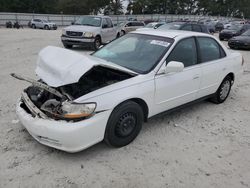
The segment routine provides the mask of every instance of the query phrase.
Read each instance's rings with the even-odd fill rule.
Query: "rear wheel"
[[[36,29],[36,28],[35,24],[32,24],[32,28],[35,29]]]
[[[123,103],[114,109],[108,121],[105,133],[104,140],[108,145],[115,147],[122,147],[127,145],[133,141],[136,138],[140,131],[142,126],[143,118],[143,112],[141,107],[136,103],[132,101],[128,101],[128,102]]]
[[[215,95],[211,100],[213,102],[217,104],[223,103],[227,98],[231,90],[232,82],[232,80],[230,76],[227,76],[222,82]]]

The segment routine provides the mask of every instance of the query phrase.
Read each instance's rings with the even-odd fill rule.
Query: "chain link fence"
[[[26,26],[27,26],[29,21],[34,18],[41,19],[45,19],[55,23],[59,26],[64,26],[71,25],[71,23],[77,20],[81,15],[75,15],[53,14],[41,14],[19,13],[2,13],[4,12],[0,13],[0,24],[1,26],[5,25],[5,23],[9,21],[14,22],[18,21],[21,25]],[[221,19],[219,20],[232,19],[230,18],[223,17],[217,16],[210,16],[188,15],[173,15],[165,14],[167,15],[152,14],[149,14],[145,15],[110,15],[114,23],[117,23],[125,21],[129,19],[136,19],[142,21],[148,20],[165,21],[173,21],[182,19],[184,20],[188,20],[197,21],[201,19]]]

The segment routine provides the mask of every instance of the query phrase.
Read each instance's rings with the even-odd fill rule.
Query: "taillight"
[[[244,64],[244,57],[242,57],[242,67]]]

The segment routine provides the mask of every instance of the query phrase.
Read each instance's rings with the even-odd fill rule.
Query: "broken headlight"
[[[85,103],[81,104],[77,103],[73,103],[66,101],[62,103],[61,109],[63,113],[62,116],[67,119],[79,119],[86,118],[92,116],[96,108],[96,103]]]

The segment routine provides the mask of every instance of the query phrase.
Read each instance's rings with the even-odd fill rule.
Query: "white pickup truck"
[[[120,32],[119,31],[114,25],[110,17],[104,16],[82,16],[72,25],[67,27],[62,30],[62,34],[61,39],[63,44],[65,48],[72,48],[74,44],[75,45],[91,46],[94,50],[97,50],[101,45],[109,42],[119,37],[120,36]]]

